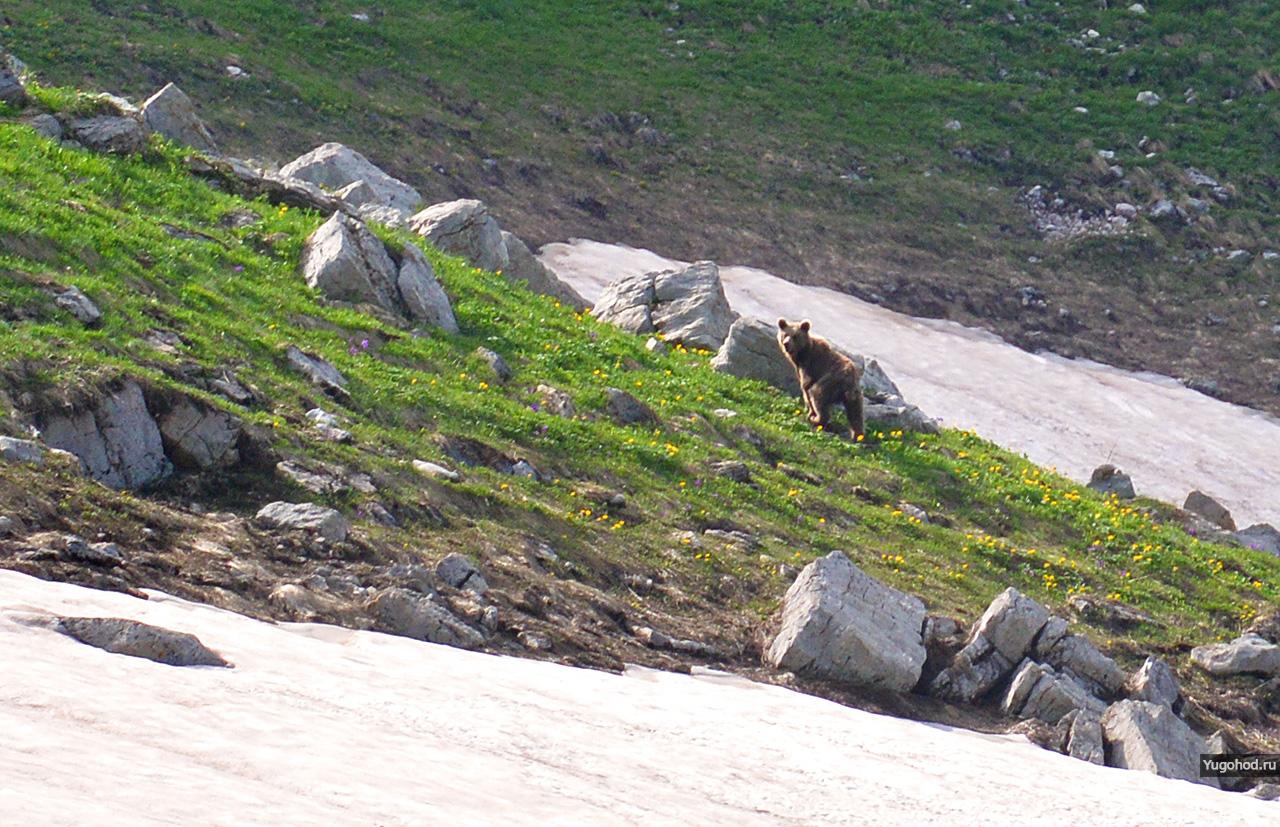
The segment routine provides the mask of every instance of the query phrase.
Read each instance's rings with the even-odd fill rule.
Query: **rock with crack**
[[[923,603],[866,575],[842,553],[834,552],[807,565],[783,598],[781,630],[765,652],[765,661],[775,668],[892,691],[908,692],[918,683],[927,653],[920,635],[926,615]]]
[[[422,198],[414,188],[386,173],[360,153],[339,143],[331,142],[322,145],[300,156],[280,169],[280,175],[309,182],[330,191],[339,190],[357,182],[363,182],[363,190],[368,191],[355,206],[362,209],[370,206],[391,208],[386,217],[398,217],[402,222],[421,204]]]
[[[1205,742],[1166,706],[1143,701],[1123,700],[1110,706],[1101,718],[1109,766],[1146,771],[1167,777],[1217,786],[1215,779],[1199,778],[1199,755],[1205,752]]]
[[[484,594],[488,590],[488,585],[478,568],[465,556],[457,552],[446,555],[437,565],[435,571],[436,575],[444,582],[453,587],[473,592],[478,595]]]
[[[1100,715],[1092,710],[1078,709],[1069,712],[1058,721],[1059,731],[1062,735],[1062,751],[1071,757],[1100,765],[1105,765],[1105,745]]]
[[[159,663],[174,666],[203,666],[226,667],[232,666],[223,657],[203,644],[196,636],[147,624],[132,619],[73,617],[63,617],[56,620],[54,629],[83,643],[112,653],[147,659]]]
[[[74,119],[67,124],[67,135],[90,150],[115,154],[134,154],[140,152],[145,148],[147,141],[146,133],[138,118],[130,115],[101,115],[91,117]]]
[[[169,83],[144,102],[141,108],[143,123],[151,131],[159,134],[177,143],[205,152],[216,153],[218,148],[211,134],[196,112],[195,104],[175,83]]]
[[[1218,677],[1241,674],[1255,674],[1269,676],[1280,675],[1280,646],[1254,633],[1247,633],[1230,642],[1197,647],[1191,651],[1191,662],[1213,675]]]
[[[348,523],[341,513],[331,508],[309,503],[291,503],[276,501],[265,506],[256,513],[255,520],[261,525],[270,529],[293,531],[301,531],[317,535],[330,542],[339,543],[346,539],[349,529]]]
[[[91,327],[98,326],[102,320],[102,312],[91,299],[76,287],[71,287],[56,294],[54,298],[55,305],[73,316],[84,325]]]
[[[508,256],[508,266],[503,272],[504,277],[513,282],[524,282],[529,290],[538,294],[549,296],[580,312],[588,307],[586,300],[571,286],[563,281],[537,259],[522,240],[510,232],[503,230],[501,236]]]
[[[37,417],[44,442],[51,447],[67,451],[75,455],[92,478],[110,487],[120,489],[139,489],[160,482],[172,472],[172,466],[165,454],[160,430],[147,408],[143,392],[136,382],[128,381],[116,390],[97,398],[89,409],[70,413],[56,412]]]
[[[610,283],[604,290],[591,312],[600,321],[612,324],[628,332],[639,334],[653,332],[652,308],[655,301],[653,273],[626,277]]]
[[[1101,698],[1111,699],[1117,697],[1124,687],[1126,676],[1114,660],[1104,654],[1085,637],[1068,633],[1066,621],[1058,617],[1051,617],[1038,635],[1033,651],[1036,659],[1072,676],[1081,683],[1093,694]]]
[[[402,249],[396,279],[396,285],[403,308],[410,319],[439,328],[450,334],[458,333],[460,329],[448,297],[436,276],[432,265],[417,245],[409,243]]]
[[[509,258],[499,225],[489,214],[486,206],[476,199],[463,199],[430,206],[409,218],[409,227],[444,252],[460,256],[477,268],[490,271],[505,270],[509,267]]]
[[[307,238],[301,254],[301,268],[308,286],[321,292],[329,299],[357,303],[369,303],[392,312],[401,312],[396,282],[398,271],[382,242],[359,220],[336,212]]]
[[[1131,699],[1166,705],[1176,712],[1180,708],[1181,694],[1179,683],[1171,668],[1163,661],[1150,655],[1134,674],[1127,680],[1124,688]]]
[[[606,388],[607,400],[607,410],[616,422],[622,425],[642,424],[647,425],[657,424],[659,420],[652,410],[646,405],[627,392],[616,388]]]
[[[1120,499],[1134,499],[1136,494],[1130,477],[1112,465],[1104,464],[1094,469],[1086,486],[1104,495],[1113,494]]]
[[[206,406],[185,398],[157,417],[163,442],[169,456],[178,468],[201,471],[234,466],[240,458],[237,448],[243,425],[240,419],[224,411]]]
[[[375,620],[375,627],[380,631],[424,641],[467,649],[477,649],[483,645],[483,635],[457,618],[450,611],[434,601],[431,597],[396,587],[380,590],[369,604],[369,609]]]
[[[1188,494],[1183,506],[1184,510],[1204,519],[1223,530],[1232,532],[1236,531],[1236,525],[1228,510],[1213,498],[1197,490]]]
[[[709,261],[700,261],[682,269],[626,277],[611,284],[604,291],[592,312],[595,317],[634,333],[662,332],[668,341],[695,348],[719,350],[727,339],[736,316],[728,304],[716,265]]]
[[[996,597],[971,631],[968,641],[951,664],[940,672],[929,685],[928,693],[936,697],[954,701],[973,702],[994,688],[1026,656],[1036,637],[1049,619],[1048,612],[1041,604],[1010,587]]]
[[[309,379],[312,383],[333,394],[343,397],[348,395],[346,388],[347,380],[338,370],[325,360],[317,356],[306,353],[295,346],[290,345],[286,351],[286,358],[290,365]]]
[[[1006,713],[1024,718],[1035,718],[1055,725],[1064,715],[1074,710],[1087,710],[1099,715],[1106,709],[1106,704],[1094,696],[1070,675],[1058,673],[1051,667],[1024,658],[1015,672],[1002,702],[1002,708]]]
[[[24,440],[0,435],[0,456],[6,463],[21,463],[41,467],[44,463],[44,450],[39,443],[29,440]]]

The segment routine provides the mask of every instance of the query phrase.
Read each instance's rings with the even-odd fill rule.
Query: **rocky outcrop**
[[[1037,602],[1010,587],[996,597],[971,631],[968,642],[951,664],[935,677],[928,687],[929,694],[948,700],[973,702],[991,690],[1020,663],[1030,650],[1034,640],[1049,619],[1048,611]]]
[[[1118,697],[1124,687],[1126,675],[1114,661],[1100,651],[1085,637],[1068,633],[1066,620],[1053,616],[1045,625],[1038,636],[1033,650],[1034,656],[1038,661],[1048,664],[1076,679],[1093,694],[1102,698]]]
[[[196,636],[127,619],[107,618],[67,618],[57,619],[54,629],[83,643],[112,653],[147,659],[158,663],[175,666],[204,666],[227,667],[231,665],[222,656],[205,646]]]
[[[1269,524],[1253,524],[1247,528],[1235,532],[1235,539],[1246,547],[1262,551],[1280,557],[1280,531]]]
[[[512,233],[502,230],[501,235],[508,259],[508,266],[502,273],[509,281],[525,283],[529,290],[535,293],[549,296],[579,311],[586,309],[589,303],[572,287],[561,280],[535,257],[524,242]]]
[[[73,119],[66,126],[68,136],[90,150],[115,154],[135,154],[145,148],[147,141],[146,132],[138,118],[127,115],[100,115],[91,117]]]
[[[409,218],[409,227],[444,252],[461,257],[474,266],[489,271],[506,270],[509,266],[509,258],[500,227],[491,216],[483,203],[474,199],[463,199],[429,206]]]
[[[297,504],[279,501],[268,504],[258,511],[254,519],[265,528],[289,531],[302,531],[319,536],[330,542],[341,542],[346,539],[349,529],[346,519],[336,510],[315,504],[305,503]]]
[[[195,104],[176,84],[169,83],[145,101],[141,108],[142,121],[146,128],[175,142],[203,152],[217,153],[218,148],[211,134],[196,112]]]
[[[192,175],[214,181],[223,188],[248,199],[264,198],[272,204],[308,209],[327,214],[339,211],[358,217],[358,211],[314,184],[297,178],[288,177],[266,170],[255,164],[241,159],[193,153],[184,157],[183,164]]]
[[[1164,661],[1154,657],[1148,657],[1141,666],[1126,682],[1125,690],[1131,699],[1166,705],[1177,713],[1181,702],[1181,691],[1177,679],[1172,670]]]
[[[1226,531],[1236,531],[1236,525],[1227,509],[1211,497],[1197,490],[1189,494],[1183,506],[1184,510],[1201,518]]]
[[[1113,494],[1120,499],[1134,499],[1136,494],[1130,477],[1112,465],[1105,464],[1095,468],[1088,483],[1087,487],[1105,495]]]
[[[1035,718],[1054,725],[1067,713],[1077,710],[1084,710],[1099,715],[1106,709],[1106,704],[1094,696],[1070,675],[1057,672],[1051,667],[1024,659],[1016,670],[1002,703],[1002,708],[1006,713],[1025,718]]]
[[[1226,676],[1240,674],[1256,674],[1268,676],[1280,675],[1280,646],[1254,633],[1247,633],[1230,642],[1197,647],[1191,651],[1191,662],[1215,676]]]
[[[662,332],[667,340],[690,347],[718,350],[726,340],[736,316],[725,297],[717,266],[713,262],[701,261],[682,269],[628,277],[615,282],[606,288],[592,312],[595,317],[634,333]]]
[[[422,203],[422,198],[414,188],[389,175],[358,152],[338,143],[331,142],[322,145],[298,157],[280,169],[280,176],[305,181],[331,191],[340,190],[354,184],[363,184],[356,190],[348,190],[346,198],[352,198],[354,192],[360,193],[349,204],[363,215],[369,207],[391,209],[379,214],[385,219],[405,219]]]
[[[111,487],[121,489],[139,489],[161,481],[172,472],[172,465],[166,457],[159,428],[148,410],[142,390],[137,383],[129,381],[116,390],[96,399],[90,407],[70,413],[57,412],[37,417],[46,445],[75,454],[91,478]]]
[[[236,417],[224,411],[199,404],[185,397],[157,417],[159,428],[167,454],[178,468],[201,471],[232,466],[239,462],[239,453],[236,446],[241,435],[243,423]]]
[[[1110,706],[1102,717],[1102,727],[1108,755],[1108,766],[1148,771],[1162,776],[1217,786],[1214,779],[1199,778],[1199,755],[1205,752],[1205,742],[1166,706],[1143,701],[1125,700]]]
[[[40,467],[44,465],[44,451],[39,443],[32,441],[3,436],[0,440],[0,459],[7,463],[22,463]]]
[[[478,649],[483,643],[484,639],[482,634],[461,621],[450,612],[427,595],[419,594],[402,588],[394,587],[380,591],[370,602],[369,609],[375,619],[375,627],[380,631],[434,643],[468,649]]]
[[[918,681],[927,655],[921,635],[926,609],[919,600],[887,586],[865,574],[840,552],[834,552],[807,565],[783,598],[781,629],[765,653],[766,662],[777,668],[875,688],[904,692],[911,690]]]
[[[938,433],[940,428],[938,421],[924,413],[916,406],[899,400],[891,403],[868,403],[864,405],[864,418],[868,421],[874,421],[885,429],[909,431],[920,433]]]

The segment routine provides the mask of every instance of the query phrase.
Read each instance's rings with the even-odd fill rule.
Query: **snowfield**
[[[148,600],[0,572],[0,823],[16,825],[283,825],[922,824],[937,827],[980,824],[1253,825],[1275,821],[1280,805],[1138,772],[1098,767],[1041,750],[1018,738],[991,736],[870,714],[790,691],[711,672],[693,677],[635,669],[624,676],[470,652],[384,635],[309,624],[274,625],[156,593]],[[132,618],[196,635],[235,664],[235,669],[172,667],[102,651],[19,621],[32,614]]]
[[[1055,467],[1068,476],[1086,482],[1095,466],[1110,462],[1130,474],[1138,493],[1181,505],[1189,491],[1198,488],[1228,506],[1241,529],[1253,522],[1280,523],[1280,420],[1258,411],[1224,403],[1188,389],[1168,377],[1127,372],[1093,362],[1025,352],[986,332],[945,321],[912,318],[831,290],[796,285],[758,269],[725,266],[720,271],[728,299],[736,312],[773,322],[779,317],[813,320],[815,332],[849,350],[877,358],[910,401],[951,427],[969,429],[1042,465]],[[646,250],[582,240],[542,247],[540,260],[592,302],[608,284],[624,276],[677,267],[681,264]]]

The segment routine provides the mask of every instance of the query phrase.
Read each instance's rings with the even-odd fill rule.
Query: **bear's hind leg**
[[[844,394],[844,404],[849,426],[850,437],[855,440],[864,435],[865,429],[863,397],[859,385],[856,384]]]

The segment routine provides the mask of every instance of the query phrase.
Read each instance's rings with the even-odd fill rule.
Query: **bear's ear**
[[[779,328],[783,330],[787,328],[788,324],[786,318],[779,318],[777,323]]]
[[[808,332],[812,323],[808,319],[801,322],[800,328],[802,332]]]

